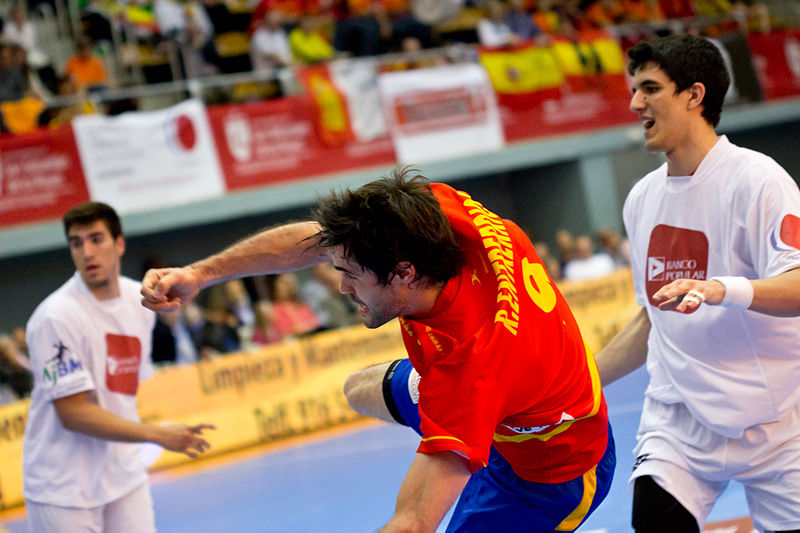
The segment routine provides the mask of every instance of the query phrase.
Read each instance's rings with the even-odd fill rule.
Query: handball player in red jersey
[[[321,198],[311,221],[288,224],[260,232],[211,257],[182,268],[150,270],[143,279],[143,305],[157,311],[175,308],[207,286],[237,277],[294,270],[328,260],[343,274],[340,290],[357,302],[364,325],[374,329],[397,317],[409,357],[360,370],[347,378],[344,391],[353,409],[363,414],[410,426],[422,436],[417,453],[398,493],[395,514],[382,531],[434,531],[456,499],[458,503],[446,531],[574,531],[608,494],[615,465],[614,445],[596,364],[562,295],[552,282],[527,236],[516,224],[495,215],[465,193],[443,184],[431,183],[406,168],[357,189]]]

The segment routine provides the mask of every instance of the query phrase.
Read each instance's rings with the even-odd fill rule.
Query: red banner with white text
[[[46,129],[18,136],[0,136],[0,227],[59,218],[72,206],[90,200],[72,129],[68,125],[54,129]]]
[[[393,146],[388,136],[365,142],[352,141],[341,145],[331,145],[321,140],[315,127],[311,100],[304,96],[292,96],[274,100],[235,105],[222,105],[209,108],[208,115],[228,190],[242,189],[301,179],[306,177],[364,167],[390,164],[395,161]]]

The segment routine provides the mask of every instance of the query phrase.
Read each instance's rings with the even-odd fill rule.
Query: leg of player
[[[350,406],[358,413],[388,422],[402,424],[410,427],[420,434],[420,419],[417,407],[419,375],[413,368],[408,359],[403,359],[375,365],[352,373],[344,382],[344,392]]]
[[[670,494],[654,481],[651,476],[641,476],[636,479],[634,485],[633,510],[632,525],[637,533],[672,533],[678,531],[689,533],[694,532],[699,532],[697,522],[693,515]]]

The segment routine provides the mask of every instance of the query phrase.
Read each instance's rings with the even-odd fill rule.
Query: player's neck
[[[119,275],[112,275],[104,282],[91,285],[86,285],[92,295],[99,301],[106,301],[119,298],[121,294],[120,292]]]
[[[706,156],[716,143],[718,139],[716,132],[711,128],[705,128],[692,135],[688,136],[686,141],[666,154],[668,166],[668,175],[673,176],[689,176],[693,174]]]
[[[433,284],[425,283],[413,289],[415,293],[413,297],[409,298],[409,302],[414,304],[409,306],[408,312],[402,314],[405,316],[416,317],[424,317],[430,315],[444,287],[445,282]]]

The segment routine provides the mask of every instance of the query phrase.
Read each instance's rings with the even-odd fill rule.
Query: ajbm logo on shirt
[[[113,334],[106,334],[107,355],[106,376],[106,386],[110,391],[130,395],[135,395],[138,389],[139,368],[141,360],[141,343],[136,337]]]
[[[45,362],[43,373],[44,381],[54,387],[59,380],[64,378],[78,370],[83,370],[82,363],[78,360],[72,358],[71,350],[59,340],[58,343],[53,345],[54,355]]]
[[[646,291],[650,305],[658,305],[651,296],[663,286],[677,279],[693,279],[702,280],[706,279],[708,260],[708,240],[703,232],[670,226],[661,224],[656,226],[651,233],[646,264]]]

